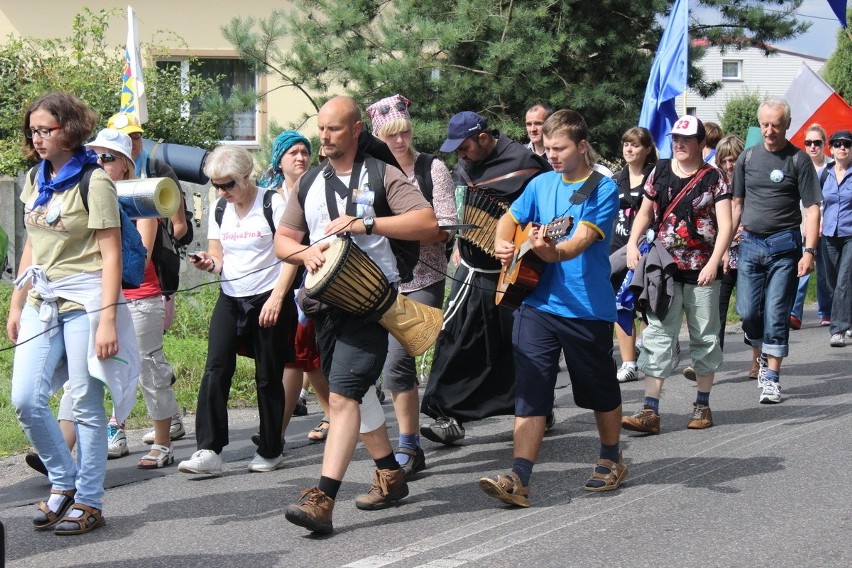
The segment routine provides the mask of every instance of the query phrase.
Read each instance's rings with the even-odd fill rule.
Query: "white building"
[[[762,48],[748,48],[741,50],[729,49],[722,53],[719,47],[709,47],[696,65],[704,71],[704,77],[707,82],[722,81],[723,85],[713,96],[705,99],[691,89],[676,98],[676,108],[678,113],[692,114],[705,121],[712,121],[720,124],[728,101],[744,94],[754,93],[762,98],[769,96],[783,97],[803,62],[819,74],[827,60],[818,57],[775,48],[777,52],[767,56]],[[695,40],[693,44],[701,44],[702,40]]]

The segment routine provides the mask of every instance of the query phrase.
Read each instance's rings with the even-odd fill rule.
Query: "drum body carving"
[[[389,283],[378,265],[349,238],[336,238],[329,248],[324,251],[325,261],[318,271],[308,274],[305,284],[305,292],[307,296],[354,315],[380,314],[379,323],[393,335],[408,353],[415,356],[424,353],[436,340],[442,324],[442,310],[409,299],[399,294]]]
[[[485,190],[468,189],[465,194],[462,216],[462,223],[476,225],[477,228],[460,230],[459,236],[466,240],[486,253],[496,258],[494,254],[494,248],[496,228],[499,220],[507,210],[507,205],[497,199],[492,197]]]

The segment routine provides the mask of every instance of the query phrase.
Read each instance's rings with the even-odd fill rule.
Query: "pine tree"
[[[849,36],[847,30],[840,29],[838,33],[837,40],[837,46],[834,52],[829,58],[826,63],[823,72],[823,77],[838,93],[843,98],[847,101],[852,100],[852,40]],[[852,9],[847,13],[847,21],[852,21]]]

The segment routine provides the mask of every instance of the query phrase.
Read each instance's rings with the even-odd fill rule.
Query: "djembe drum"
[[[305,292],[308,297],[315,299],[354,315],[363,315],[375,312],[381,314],[379,323],[393,335],[411,356],[422,355],[436,340],[442,324],[442,311],[410,299],[398,293],[390,284],[378,265],[348,237],[341,237],[334,240],[330,247],[323,252],[326,260],[317,271],[308,274],[305,283]]]
[[[462,215],[462,223],[474,225],[477,227],[460,230],[459,236],[491,256],[496,258],[494,253],[496,228],[499,221],[508,208],[506,204],[491,196],[485,191],[472,189],[468,189],[465,194]]]

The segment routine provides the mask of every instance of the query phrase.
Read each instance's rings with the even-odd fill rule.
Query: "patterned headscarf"
[[[311,144],[309,140],[298,132],[294,130],[287,130],[280,133],[275,139],[273,143],[271,164],[258,180],[258,186],[265,188],[277,188],[282,185],[284,178],[284,174],[280,167],[280,162],[283,155],[291,148],[298,143],[302,143],[306,146],[309,156],[312,152]]]
[[[408,108],[412,105],[411,101],[399,94],[397,94],[380,100],[367,108],[366,111],[370,118],[372,123],[372,135],[377,136],[383,127],[388,121],[401,118],[410,121],[411,117]]]

